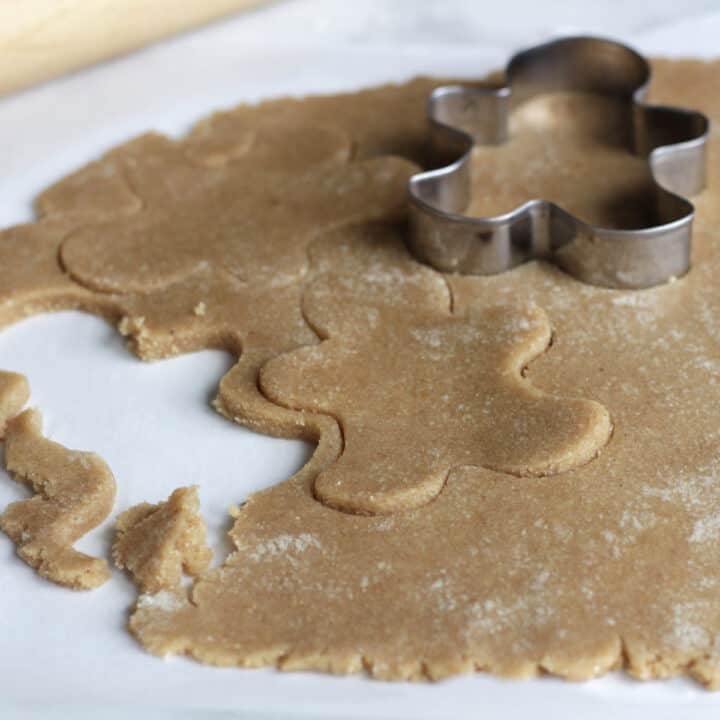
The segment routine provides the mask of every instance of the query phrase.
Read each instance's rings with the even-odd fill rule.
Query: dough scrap
[[[433,286],[410,262],[392,264],[386,251],[378,258],[363,258],[364,262],[333,263],[334,273],[320,276],[305,291],[304,316],[325,341],[271,360],[260,373],[260,389],[271,401],[295,409],[331,415],[340,422],[345,446],[339,461],[318,476],[314,495],[333,508],[364,514],[387,514],[423,505],[440,493],[453,466],[477,465],[520,476],[551,475],[581,465],[595,457],[609,439],[612,424],[604,408],[593,401],[551,397],[534,389],[521,375],[524,366],[547,349],[552,334],[547,317],[540,309],[505,306],[473,307],[463,317],[440,311],[424,285]],[[348,249],[359,248],[367,235],[389,247],[402,248],[402,233],[374,227],[360,230],[346,239]]]
[[[212,558],[212,552],[207,544],[205,523],[199,513],[199,498],[196,486],[176,489],[167,500],[156,505],[145,503],[134,506],[120,515],[116,523],[117,534],[113,546],[113,557],[116,565],[129,571],[141,592],[153,594],[165,590],[179,587],[184,573],[190,576],[197,576],[208,568]]]
[[[536,262],[492,278],[448,278],[453,294],[453,312],[460,316],[474,308],[521,301],[543,307],[555,330],[554,345],[528,368],[527,379],[543,393],[593,398],[609,410],[616,428],[609,447],[592,462],[552,477],[518,478],[471,466],[452,470],[444,489],[431,503],[388,516],[338,513],[314,499],[315,478],[333,464],[332,452],[309,471],[248,499],[231,532],[238,549],[221,569],[208,571],[195,585],[189,599],[177,593],[162,606],[138,607],[130,622],[133,633],[151,653],[186,653],[206,663],[251,667],[272,664],[284,669],[312,669],[343,673],[365,670],[380,679],[437,678],[478,669],[518,677],[542,671],[573,679],[591,678],[621,666],[641,679],[688,673],[709,687],[720,687],[720,620],[718,538],[720,410],[717,356],[719,307],[713,281],[720,262],[718,163],[710,163],[709,189],[698,197],[692,272],[675,283],[643,291],[610,290],[583,285],[552,266]],[[656,63],[654,100],[693,105],[720,119],[717,98],[710,92],[720,73],[720,64],[684,62],[680,72],[668,61]],[[577,149],[578,182],[591,187],[596,178]],[[720,142],[714,130],[710,158],[717,158]],[[394,297],[396,284],[389,278],[381,284]],[[357,309],[339,299],[337,304],[352,315]],[[572,98],[561,102],[570,111]],[[608,109],[599,101],[598,115]]]
[[[43,437],[41,414],[30,408],[10,420],[7,425],[5,441],[5,467],[16,479],[29,485],[36,494],[30,499],[11,503],[0,517],[0,528],[16,543],[18,555],[48,580],[73,589],[92,589],[104,583],[111,576],[105,559],[89,556],[74,549],[72,545],[89,531],[99,525],[110,513],[114,504],[116,488],[114,477],[104,461],[95,454],[70,450]]]
[[[5,371],[0,371],[0,441],[4,436],[7,422],[18,414],[29,400],[29,385],[27,380],[24,376],[17,373]]]

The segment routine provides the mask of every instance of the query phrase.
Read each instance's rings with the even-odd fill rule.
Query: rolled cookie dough
[[[442,492],[428,504],[382,517],[339,513],[316,500],[313,483],[322,463],[282,484],[253,496],[241,510],[231,534],[238,548],[222,569],[211,570],[194,584],[191,603],[179,589],[164,606],[140,604],[130,622],[133,633],[152,653],[185,653],[212,664],[355,672],[364,669],[381,678],[439,677],[479,669],[518,677],[543,671],[570,678],[588,678],[621,666],[642,679],[687,672],[711,687],[720,685],[720,563],[717,513],[720,506],[720,386],[717,361],[719,307],[713,279],[720,270],[718,163],[710,164],[709,189],[698,198],[693,267],[688,276],[664,287],[632,292],[589,287],[540,262],[491,278],[449,278],[454,311],[521,299],[543,308],[554,328],[554,345],[528,368],[527,377],[539,391],[556,395],[571,394],[601,403],[614,419],[614,434],[607,448],[594,461],[552,477],[520,478],[473,466],[452,471]],[[658,63],[656,99],[677,103],[676,88],[686,103],[720,116],[712,89],[720,73],[720,64],[685,63],[677,75],[671,62]],[[539,99],[525,120],[547,117],[550,107],[588,118],[586,99],[575,109],[573,97]],[[613,178],[597,178],[585,160],[588,138],[581,131],[575,151],[577,182],[592,196],[593,185]],[[390,271],[374,282],[392,298],[397,286]],[[612,118],[613,108],[597,100],[597,114]],[[713,134],[710,158],[717,158],[718,142]],[[401,384],[405,365],[393,368]],[[524,156],[516,166],[533,169]],[[519,184],[533,179],[520,174]]]

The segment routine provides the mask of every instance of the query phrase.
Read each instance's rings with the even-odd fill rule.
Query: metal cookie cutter
[[[419,259],[441,271],[468,274],[496,274],[537,257],[551,260],[583,282],[615,288],[643,288],[663,283],[688,272],[694,207],[685,197],[699,192],[705,185],[706,147],[710,121],[700,112],[643,103],[651,73],[648,62],[634,50],[614,41],[591,37],[569,37],[531,48],[512,57],[506,69],[506,86],[490,90],[453,86],[438,88],[429,98],[428,109],[433,145],[449,165],[414,175],[407,186],[410,198],[410,247]],[[510,110],[534,95],[557,91],[579,91],[619,98],[631,104],[635,153],[646,156],[655,182],[654,224],[637,230],[590,226],[553,203],[540,199],[531,200],[507,213],[492,217],[470,217],[462,214],[469,204],[472,174],[472,151],[474,144],[500,144],[507,140]]]

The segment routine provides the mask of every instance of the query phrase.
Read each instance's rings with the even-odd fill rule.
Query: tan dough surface
[[[518,303],[542,308],[554,330],[553,346],[529,364],[524,382],[546,397],[574,397],[602,404],[615,425],[612,439],[595,460],[553,476],[522,478],[476,466],[452,470],[443,489],[431,502],[395,514],[368,516],[338,512],[315,500],[315,473],[304,471],[293,479],[252,497],[241,511],[232,533],[238,549],[222,569],[209,571],[193,588],[191,604],[178,589],[172,603],[140,605],[130,623],[134,633],[153,653],[185,652],[211,664],[248,666],[276,664],[286,669],[312,668],[341,672],[366,670],[382,678],[437,677],[477,669],[519,676],[543,670],[571,678],[591,677],[621,665],[640,678],[688,672],[712,687],[720,684],[720,577],[718,560],[719,444],[718,321],[713,279],[719,269],[720,239],[715,222],[720,202],[715,166],[711,166],[709,189],[699,199],[693,270],[687,277],[665,287],[639,292],[614,291],[585,286],[546,264],[535,263],[493,278],[451,279],[454,317],[469,317],[473,310]],[[342,320],[365,312],[365,329],[372,323],[365,295],[354,301],[337,287],[344,282],[341,272],[326,281],[336,300],[333,328],[315,289],[327,279],[317,278],[305,294],[304,313],[330,341],[273,361],[263,373],[263,391],[297,389],[301,405],[351,419],[344,396],[327,399],[336,387],[373,398],[383,390],[373,386],[371,364],[386,362],[381,342],[363,358],[365,334],[342,328]],[[380,316],[393,316],[388,343],[399,359],[384,378],[413,398],[413,380],[404,351],[408,329],[426,311],[410,306],[381,309]],[[700,83],[690,96],[685,79],[697,72],[717,83],[720,67],[685,63],[682,101],[716,114],[710,84]],[[397,306],[398,282],[391,272],[373,279],[373,295]],[[583,138],[580,132],[577,181],[593,196],[593,165],[584,165]],[[673,83],[662,79],[672,64],[658,64],[660,99],[676,102]],[[380,422],[393,435],[392,421],[404,408],[391,397]],[[442,402],[428,397],[428,420],[442,416]],[[368,476],[358,487],[361,498],[378,480]],[[342,467],[349,442],[337,463],[328,465],[319,477]],[[602,101],[597,107],[613,127],[611,111]],[[440,333],[439,356],[453,341]],[[561,104],[571,112],[574,100],[564,97]],[[327,375],[316,371],[332,360]],[[352,378],[340,375],[343,361]],[[520,187],[534,179],[519,175]]]
[[[477,146],[474,152],[473,200],[466,213],[473,216],[492,216],[508,212],[530,199],[552,200],[585,222],[605,227],[639,228],[653,223],[654,184],[646,159],[628,156],[632,140],[632,121],[628,114],[628,106],[613,100],[589,96],[588,103],[581,102],[579,94],[542,95],[523,104],[512,114],[509,126],[510,140],[501,146]]]
[[[17,544],[19,556],[49,580],[74,589],[93,589],[109,579],[108,563],[103,559],[89,556],[74,549],[72,545],[85,534],[100,524],[110,513],[114,504],[116,485],[112,474],[104,461],[95,454],[70,450],[43,437],[40,412],[30,409],[8,421],[5,440],[5,467],[16,479],[29,485],[36,494],[30,499],[11,503],[0,516],[0,528]]]
[[[196,487],[176,489],[167,500],[156,505],[145,503],[133,506],[118,517],[116,524],[117,533],[113,546],[113,557],[117,566],[128,570],[142,592],[156,593],[165,588],[172,588],[180,584],[183,573],[195,577],[208,568],[213,555],[206,541],[206,527],[199,513],[199,499]]]

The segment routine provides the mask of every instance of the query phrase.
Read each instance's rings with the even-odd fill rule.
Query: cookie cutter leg
[[[694,206],[684,197],[698,193],[705,185],[706,146],[709,129],[708,119],[699,112],[643,103],[652,71],[646,59],[630,48],[614,41],[590,37],[571,37],[547,43],[516,54],[506,68],[507,85],[490,91],[454,85],[437,89],[427,101],[433,148],[445,166],[412,176],[407,187],[410,199],[410,247],[417,257],[440,271],[465,274],[496,274],[536,258],[551,260],[583,282],[615,288],[642,288],[661,284],[685,274],[689,268]],[[507,140],[510,110],[534,95],[559,91],[577,91],[613,97],[631,103],[635,153],[647,157],[656,187],[655,225],[638,229],[605,228],[587,224],[552,202],[536,198],[505,214],[491,217],[470,217],[462,214],[469,205],[472,176],[472,151],[475,144],[500,144]]]

